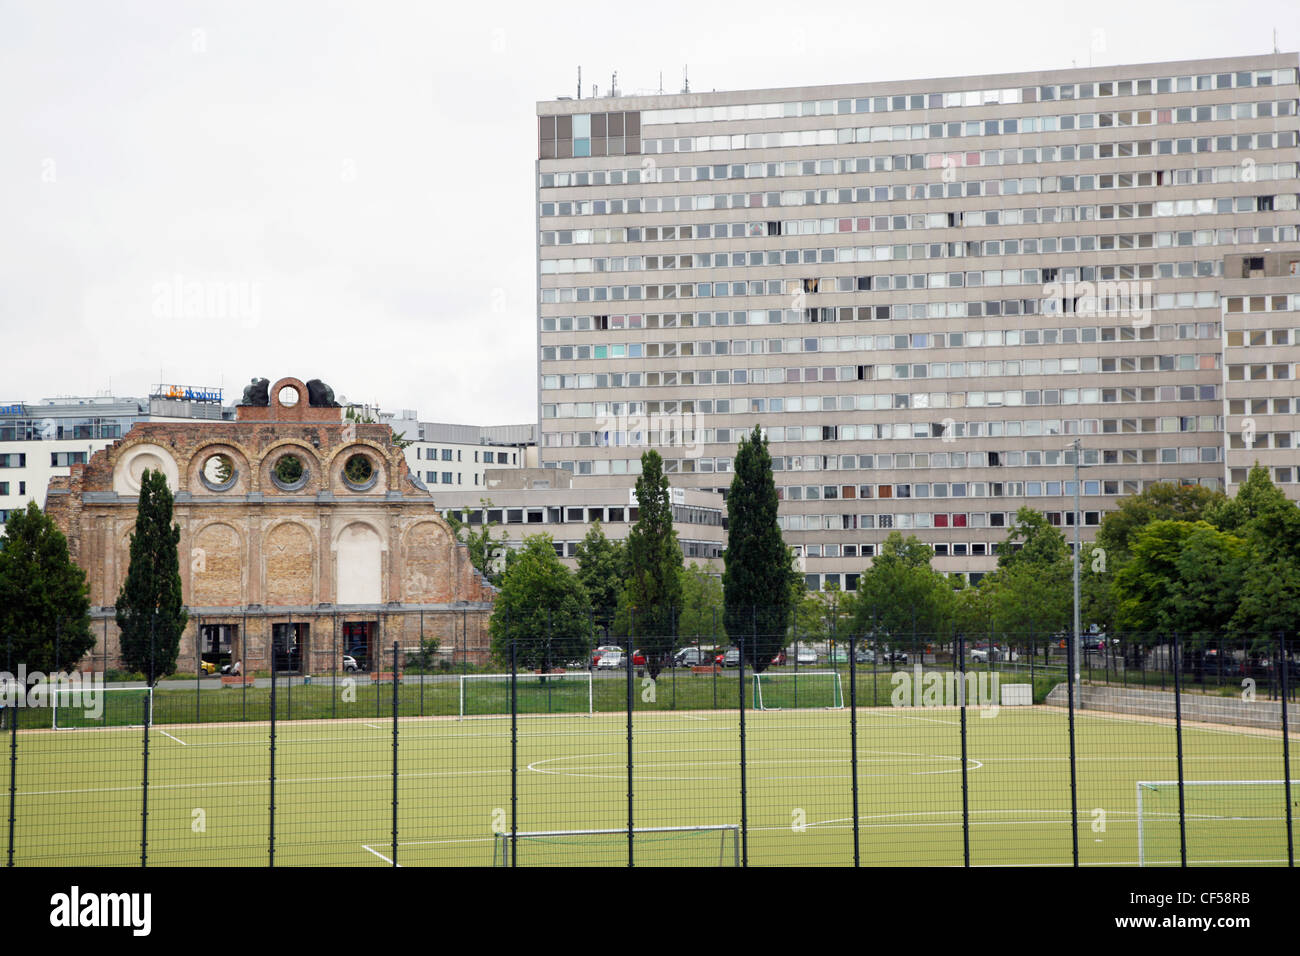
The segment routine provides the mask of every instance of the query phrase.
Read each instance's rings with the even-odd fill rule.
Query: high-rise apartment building
[[[542,466],[593,475],[635,474],[644,445],[659,449],[677,486],[726,489],[736,440],[757,423],[770,438],[787,541],[800,550],[811,587],[834,581],[848,588],[892,529],[916,535],[937,549],[936,567],[977,577],[990,568],[1019,506],[1032,506],[1073,537],[1075,441],[1082,450],[1080,525],[1086,540],[1119,498],[1160,480],[1229,487],[1266,433],[1273,474],[1294,497],[1300,486],[1283,449],[1295,447],[1300,340],[1297,223],[1297,54],[1275,54],[1185,62],[822,87],[540,102],[537,164],[539,448]]]

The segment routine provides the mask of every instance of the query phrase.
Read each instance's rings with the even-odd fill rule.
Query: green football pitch
[[[272,817],[268,723],[155,724],[148,733],[148,817],[143,808],[143,728],[22,730],[17,735],[13,838],[16,865],[139,865],[146,820],[148,865],[266,865]],[[393,721],[377,719],[280,721],[276,729],[274,841],[276,865],[390,865],[393,854]],[[850,865],[854,860],[849,711],[810,709],[745,713],[746,854],[750,865]],[[402,865],[492,865],[502,851],[496,833],[512,824],[512,740],[510,719],[441,717],[398,720],[397,862]],[[858,815],[862,864],[961,865],[963,858],[963,767],[959,714],[956,710],[877,707],[858,709]],[[1072,854],[1069,744],[1065,712],[1040,706],[1003,709],[991,719],[969,710],[965,770],[970,858],[974,865],[1069,866]],[[1145,780],[1142,827],[1145,863],[1178,862],[1178,791],[1158,782],[1178,779],[1174,727],[1167,723],[1081,713],[1076,717],[1079,862],[1084,865],[1137,865],[1139,858],[1138,783]],[[587,716],[520,716],[516,742],[517,829],[523,833],[627,828],[628,731],[625,714]],[[632,814],[637,828],[723,827],[742,823],[739,713],[700,711],[635,713],[632,737]],[[1285,797],[1280,784],[1187,787],[1187,850],[1190,863],[1286,864]],[[1185,726],[1183,776],[1194,781],[1282,780],[1281,737],[1238,729]],[[517,864],[625,865],[628,845],[625,832],[527,837],[515,843]],[[638,865],[731,864],[731,831],[672,830],[637,834],[632,845]]]

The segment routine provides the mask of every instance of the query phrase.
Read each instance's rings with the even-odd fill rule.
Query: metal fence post
[[[337,688],[338,672],[341,665],[341,660],[338,649],[337,611],[331,613],[332,631],[332,653],[331,676],[331,718],[337,718]]]
[[[849,637],[850,681],[850,702],[851,781],[853,829],[853,867],[860,867],[860,830],[857,725],[856,645],[856,636],[851,632]]]
[[[510,643],[510,702],[511,724],[511,820],[510,867],[517,867],[518,799],[518,757],[517,753],[518,731],[516,640],[512,639]],[[506,625],[509,633],[509,614],[507,610]]]
[[[271,682],[269,738],[270,749],[269,754],[269,820],[268,843],[268,867],[274,867],[275,847],[275,779],[277,708],[276,694],[277,690],[277,678],[276,657],[273,644],[270,648],[270,664]]]
[[[1073,676],[1075,672],[1074,651],[1074,641],[1066,639],[1068,714],[1068,724],[1070,771],[1072,851],[1072,866],[1078,868],[1078,800],[1075,723],[1075,713],[1076,703]]]
[[[1175,719],[1179,807],[1180,866],[1187,867],[1185,795],[1181,708],[1181,651],[1176,631],[1172,636],[1172,671],[1175,701]]]
[[[965,642],[964,633],[957,636],[957,655],[953,663],[957,679],[960,709],[960,729],[962,776],[961,784],[962,799],[963,866],[970,867],[969,814],[968,747],[967,724],[967,704],[965,688]]]
[[[1287,859],[1289,867],[1294,867],[1293,804],[1292,799],[1288,720],[1288,688],[1290,660],[1285,632],[1279,633],[1281,681],[1281,732],[1282,730],[1284,796],[1287,839]]]
[[[746,753],[745,696],[745,644],[743,632],[737,636],[739,652],[738,679],[740,751],[740,783],[742,867],[748,867],[748,839]],[[752,612],[756,631],[756,606]]]
[[[149,734],[151,716],[148,695],[142,702],[143,729],[142,780],[142,818],[141,841],[141,868],[147,867],[148,819],[148,800]]]
[[[627,650],[624,664],[626,675],[626,722],[627,754],[627,815],[628,867],[635,866],[634,853],[633,753],[633,659],[635,628],[635,607],[630,614],[631,624],[626,641]]]
[[[391,857],[393,866],[397,868],[398,836],[398,783],[399,779],[398,762],[398,738],[399,734],[398,723],[399,695],[398,681],[399,673],[399,662],[398,658],[399,644],[395,638],[393,645],[392,680],[392,744],[393,752],[392,775],[392,832]]]
[[[10,766],[7,867],[14,867],[15,826],[16,820],[16,778],[17,756],[17,729],[19,708],[15,699],[14,706],[4,708],[10,723]],[[13,675],[12,656],[12,634],[7,637],[7,672]],[[14,688],[16,694],[18,688],[15,683]]]

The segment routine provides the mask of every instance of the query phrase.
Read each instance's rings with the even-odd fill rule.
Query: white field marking
[[[581,772],[588,770],[606,770],[601,764],[573,769],[546,769],[541,765],[574,760],[597,760],[609,757],[622,758],[625,754],[618,752],[572,755],[542,759],[528,764],[526,769],[541,774],[615,780],[625,779],[625,773],[597,772]],[[817,763],[847,765],[848,757],[806,759],[796,755],[787,757],[747,760],[747,766],[766,764],[780,765]],[[637,768],[698,768],[734,766],[734,761],[728,760],[703,761],[637,762]],[[869,758],[867,762],[891,763],[896,758],[922,758],[936,760],[961,761],[959,756],[902,752],[876,751],[881,757]],[[913,770],[901,773],[859,774],[860,777],[880,778],[936,775],[960,772],[960,767],[940,770]],[[825,775],[796,774],[776,776],[757,776],[754,780],[792,780],[841,779],[845,774]],[[638,773],[639,778],[671,782],[681,782],[689,780],[712,780],[716,777],[693,777],[674,774],[663,775]],[[712,751],[687,750],[640,751],[652,754],[714,753]],[[984,765],[974,758],[968,757],[968,769],[978,769]]]
[[[462,844],[495,842],[495,838],[476,837],[478,838],[467,838],[440,840],[408,841],[399,841],[398,845],[399,849],[403,847],[438,845],[458,845]],[[366,849],[374,851],[369,845],[362,845]]]
[[[903,708],[859,708],[859,716],[894,717],[912,720],[931,722],[956,726],[960,726],[960,720],[947,720],[930,717],[923,717],[910,714],[898,713]],[[906,708],[910,709],[925,709],[923,708]]]
[[[175,741],[183,746],[188,746],[188,744],[184,741],[163,730],[158,731],[163,735]]]
[[[709,719],[705,717],[700,717],[688,714],[683,714],[678,716],[680,716],[684,719],[688,719],[702,721],[706,721]]]
[[[276,784],[305,784],[310,785],[322,783],[352,782],[370,780],[392,780],[392,770],[373,774],[360,774],[326,777],[276,777]],[[207,781],[178,784],[150,784],[150,790],[178,790],[202,788],[219,788],[253,786],[265,786],[268,780],[264,777],[257,779],[234,781]],[[38,791],[18,789],[17,794],[21,796],[67,795],[121,792],[126,791],[139,792],[140,784],[127,786],[99,787]],[[400,777],[412,779],[446,777],[505,775],[510,773],[509,766],[501,769],[414,772],[402,770]]]
[[[300,736],[287,730],[285,724],[281,724],[277,734],[277,742],[284,747],[323,743],[354,743],[372,745],[379,740],[368,735],[324,736]],[[242,728],[247,734],[238,739],[196,740],[191,736],[190,746],[200,748],[266,746],[265,729],[268,725],[229,725]],[[456,742],[479,739],[502,740],[508,737],[506,730],[493,734],[437,733],[415,733],[404,727],[400,732],[401,740],[406,742],[427,740],[431,741]],[[650,729],[637,726],[636,735],[643,739],[652,735],[717,734],[735,730],[738,725],[712,723],[708,728],[687,727],[680,725]],[[623,733],[624,726],[597,731],[553,733],[538,732],[534,733],[520,732],[519,739],[533,738],[547,740],[563,737],[592,737],[608,739],[611,733]],[[204,731],[224,725],[200,725],[186,725],[202,737]],[[61,742],[83,739],[63,731],[53,732]],[[131,730],[138,734],[140,727],[130,728],[112,728]],[[350,722],[337,721],[345,726],[359,726]],[[319,725],[320,721],[304,722]]]
[[[391,729],[391,725],[388,727],[372,723],[365,723],[365,726],[368,727],[380,730]]]
[[[390,858],[380,853],[371,846],[362,844],[363,848],[378,857],[382,860],[390,865],[394,865],[394,863]],[[402,864],[395,864],[396,866],[400,868]]]

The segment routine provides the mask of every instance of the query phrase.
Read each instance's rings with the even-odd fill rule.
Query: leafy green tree
[[[750,435],[740,440],[734,462],[734,474],[727,498],[728,518],[728,546],[724,554],[725,627],[732,640],[743,634],[747,662],[757,673],[765,669],[786,643],[797,594],[802,592],[802,581],[797,582],[792,555],[782,537],[777,523],[778,501],[767,442],[757,424]]]
[[[12,511],[5,526],[5,536],[0,545],[0,661],[6,668],[25,664],[29,671],[48,673],[71,669],[96,643],[90,629],[88,591],[84,571],[71,561],[66,538],[54,522],[32,501],[25,509]]]
[[[1205,520],[1221,530],[1240,535],[1252,535],[1258,538],[1260,530],[1268,527],[1267,522],[1279,513],[1293,512],[1297,507],[1270,479],[1267,468],[1256,464],[1249,472],[1246,481],[1240,485],[1235,497],[1218,499],[1206,509]],[[1264,548],[1271,548],[1271,542],[1259,541]]]
[[[518,669],[535,669],[546,672],[575,660],[585,660],[592,645],[591,601],[577,575],[564,565],[555,552],[550,535],[541,534],[526,537],[520,550],[512,552],[502,577],[490,624],[492,655],[501,664],[508,665],[511,659],[511,642],[515,642],[515,662]]]
[[[856,598],[854,594],[842,592],[837,584],[829,583],[820,591],[812,592],[804,591],[797,609],[798,637],[800,641],[816,641],[835,640],[847,642],[856,614]]]
[[[1117,508],[1104,516],[1096,537],[1097,545],[1107,552],[1106,561],[1112,570],[1117,570],[1130,552],[1130,538],[1153,521],[1166,520],[1193,522],[1206,519],[1209,512],[1225,500],[1223,493],[1200,486],[1161,482],[1147,487],[1139,494],[1126,497],[1118,502]]]
[[[725,602],[722,582],[719,577],[694,562],[682,572],[682,606],[676,622],[676,632],[680,641],[684,643],[705,642],[716,644],[725,640],[724,622],[725,614]]]
[[[870,567],[864,571],[859,580],[855,627],[861,634],[870,634],[887,639],[893,644],[914,643],[926,637],[944,638],[951,629],[956,605],[953,587],[945,575],[931,568],[932,550],[914,536],[903,537],[899,531],[893,531],[881,546]]]
[[[651,449],[642,455],[641,472],[635,487],[639,513],[627,539],[627,598],[635,614],[634,625],[636,640],[646,657],[646,665],[652,679],[669,663],[676,643],[674,631],[675,616],[682,602],[681,578],[684,562],[673,525],[670,483],[663,472],[662,457]]]
[[[1186,646],[1216,642],[1223,637],[1236,610],[1237,598],[1250,556],[1249,544],[1243,539],[1220,531],[1206,522],[1153,521],[1131,539],[1132,556],[1116,574],[1117,620],[1122,628],[1143,633],[1139,639],[1147,643],[1164,643],[1172,632],[1184,637]]]
[[[1063,535],[1049,523],[1043,513],[1028,507],[1020,507],[1017,512],[1015,524],[1005,540],[997,545],[998,565],[999,570],[1026,565],[1044,567],[1063,561],[1070,562],[1070,550]]]
[[[499,584],[503,570],[504,559],[509,553],[505,532],[498,539],[492,536],[493,529],[499,526],[498,522],[486,520],[487,513],[494,503],[489,499],[479,499],[485,520],[477,529],[469,521],[469,510],[464,508],[458,516],[454,510],[447,511],[444,515],[458,541],[467,547],[472,564],[487,581],[494,585]]]
[[[1273,485],[1265,468],[1256,465],[1239,488],[1237,496],[1216,510],[1212,519],[1221,529],[1244,536],[1251,544],[1252,557],[1246,572],[1232,624],[1234,630],[1251,633],[1256,652],[1275,641],[1280,631],[1292,635],[1300,631],[1300,508]]]
[[[1042,513],[1028,507],[1018,509],[1014,528],[997,548],[998,570],[981,580],[980,585],[987,607],[990,629],[1005,635],[1014,642],[1032,635],[1040,637],[1056,634],[1072,626],[1073,598],[1073,564],[1070,550],[1061,532],[1050,524]],[[978,637],[979,632],[968,632],[973,637]]]
[[[628,575],[626,547],[623,542],[610,540],[605,535],[599,521],[593,523],[584,538],[577,546],[575,555],[578,567],[577,574],[586,589],[591,600],[596,625],[608,635],[617,613],[619,598],[625,586]]]
[[[127,575],[116,603],[116,622],[121,632],[121,653],[126,669],[147,673],[153,681],[175,671],[180,639],[189,617],[183,603],[178,551],[180,528],[173,523],[173,497],[162,471],[146,470],[142,476],[135,527],[130,540],[130,561]]]

